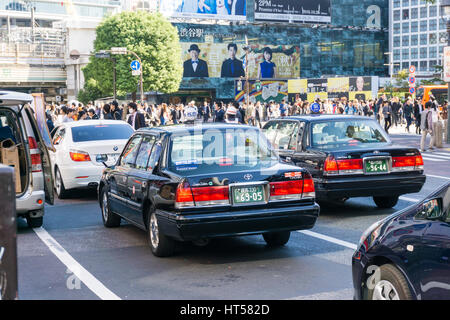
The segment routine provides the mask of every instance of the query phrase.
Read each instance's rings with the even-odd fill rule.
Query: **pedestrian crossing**
[[[430,151],[426,151],[421,153],[424,160],[425,161],[437,162],[441,162],[450,161],[450,152]]]

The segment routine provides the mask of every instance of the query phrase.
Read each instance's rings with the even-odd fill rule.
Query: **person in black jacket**
[[[139,112],[136,103],[132,102],[131,101],[128,105],[128,109],[130,113],[130,115],[128,119],[128,123],[133,127],[133,129],[137,130],[143,127],[146,127],[145,118],[143,114]]]
[[[109,104],[105,104],[103,107],[103,117],[104,115],[103,119],[108,120],[114,120],[113,116],[111,114],[111,108]]]
[[[411,124],[412,120],[412,116],[413,110],[412,101],[409,99],[408,99],[404,106],[404,112],[403,112],[406,122],[406,130],[409,134],[409,128]]]
[[[229,58],[225,60],[222,64],[221,73],[221,77],[233,77],[231,78],[244,77],[245,73],[243,67],[243,62],[240,60],[236,58],[237,49],[237,45],[233,43],[229,43],[227,47],[228,48]]]
[[[122,120],[122,113],[120,109],[119,110],[119,105],[117,101],[115,99],[111,104],[111,114],[113,119],[118,120]]]

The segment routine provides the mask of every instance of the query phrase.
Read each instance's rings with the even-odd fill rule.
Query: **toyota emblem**
[[[244,174],[244,179],[246,180],[250,180],[254,177],[250,174],[246,174],[245,176]]]

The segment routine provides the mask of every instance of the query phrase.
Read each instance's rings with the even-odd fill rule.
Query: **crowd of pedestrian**
[[[443,105],[439,105],[436,99],[432,96],[430,101],[423,105],[420,100],[409,97],[402,102],[397,96],[390,99],[383,95],[377,99],[365,100],[332,99],[318,100],[312,103],[298,99],[292,104],[283,99],[281,102],[271,101],[267,103],[258,102],[254,103],[217,101],[210,103],[205,101],[199,105],[194,101],[183,104],[155,104],[130,102],[126,105],[116,102],[95,104],[91,102],[86,105],[74,102],[69,105],[47,105],[46,109],[48,126],[50,131],[57,125],[64,122],[97,119],[123,120],[128,122],[135,130],[147,126],[159,126],[183,123],[206,122],[222,122],[246,124],[261,127],[263,123],[271,119],[282,118],[288,116],[316,113],[358,115],[372,117],[378,120],[389,134],[391,127],[410,132],[413,125],[416,134],[422,134],[421,150],[425,150],[425,138],[431,134],[430,147],[434,144],[436,125],[437,121],[447,119],[447,102]],[[311,108],[314,103],[316,108]]]

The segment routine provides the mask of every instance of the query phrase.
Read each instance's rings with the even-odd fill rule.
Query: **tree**
[[[177,92],[182,78],[182,72],[181,49],[177,29],[165,18],[160,13],[136,12],[124,12],[104,19],[96,30],[96,39],[94,43],[94,51],[108,50],[114,47],[125,47],[129,50],[134,51],[142,60],[144,91],[156,91],[166,93]],[[97,88],[103,96],[113,95],[113,62],[109,59],[102,59],[91,56],[89,64],[83,70],[86,79],[95,79],[97,83]],[[130,63],[136,58],[132,55],[115,55],[117,72],[117,92],[119,96],[131,92],[136,92],[140,80],[138,76],[132,76]]]
[[[78,94],[78,100],[84,104],[86,104],[90,101],[93,101],[101,97],[102,97],[102,93],[100,89],[96,80],[91,78],[86,81],[83,89],[80,90]]]
[[[401,87],[404,87],[409,86],[404,82],[408,79],[409,71],[406,69],[402,69],[401,71],[400,69],[396,75],[395,74],[396,84]]]

